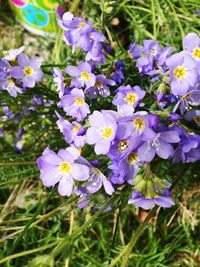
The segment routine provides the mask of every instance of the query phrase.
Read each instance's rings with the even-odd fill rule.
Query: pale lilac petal
[[[80,62],[78,65],[78,69],[82,72],[89,72],[90,74],[91,70],[91,65],[89,63],[85,62]]]
[[[39,69],[41,66],[41,58],[39,57],[33,57],[30,61],[29,66],[30,66],[34,69]]]
[[[60,181],[58,187],[58,191],[61,196],[70,196],[72,194],[73,184],[74,183],[72,178],[70,175],[69,177],[65,178],[67,177],[63,177]]]
[[[94,144],[101,139],[101,137],[96,131],[94,128],[89,128],[86,133],[87,143],[90,144]]]
[[[172,145],[171,145],[160,140],[160,142],[159,146],[156,151],[156,154],[160,157],[164,159],[166,159],[170,157],[173,153],[174,150],[173,149]]]
[[[146,210],[148,210],[152,208],[155,204],[154,200],[152,199],[147,199],[143,198],[143,199],[135,204],[136,209],[137,208],[140,207]]]
[[[168,208],[174,205],[174,203],[171,197],[167,197],[161,196],[159,197],[154,199],[156,204],[162,207],[167,208]]]
[[[58,156],[62,158],[64,162],[67,162],[71,164],[75,161],[74,160],[73,155],[66,150],[64,149],[60,149],[58,153]]]
[[[164,132],[160,134],[161,139],[169,143],[177,143],[181,140],[180,139],[178,132],[174,131],[166,131],[168,132]]]
[[[59,173],[59,169],[56,165],[56,167],[51,167],[47,168],[43,171],[41,173],[40,177],[43,183],[46,187],[50,187],[53,186],[59,182],[61,178],[61,174]]]
[[[183,39],[183,48],[186,49],[190,50],[191,52],[195,47],[199,47],[200,45],[200,39],[196,33],[190,33],[186,35]]]
[[[88,179],[89,177],[89,168],[86,166],[81,164],[75,163],[74,163],[72,167],[72,172],[71,172],[74,179],[78,180],[79,181],[84,181]]]
[[[114,191],[114,189],[111,183],[110,184],[110,180],[109,182],[104,176],[101,176],[104,188],[107,194],[112,195]]]
[[[110,148],[110,141],[102,140],[101,140],[97,142],[94,149],[96,154],[98,155],[103,154],[107,154]]]
[[[73,66],[67,66],[66,69],[66,73],[70,75],[71,76],[75,77],[80,76],[80,71],[77,67]]]
[[[14,66],[13,68],[12,66],[11,72],[11,76],[16,79],[22,79],[24,77],[24,73],[22,68],[19,66]]]
[[[148,143],[149,142],[146,142],[142,144],[138,149],[138,154],[140,161],[144,161],[149,162],[155,157],[155,149],[149,146]]]
[[[18,62],[21,67],[25,67],[28,66],[30,61],[28,56],[26,54],[22,54],[20,55],[19,55],[17,59],[18,59]]]
[[[23,84],[25,87],[32,88],[35,86],[35,81],[33,77],[29,76],[25,76],[23,79]]]

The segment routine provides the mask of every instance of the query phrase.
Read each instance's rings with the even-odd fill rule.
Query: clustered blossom
[[[69,45],[73,47],[73,49],[77,48],[81,48],[82,50],[87,52],[86,57],[86,61],[93,62],[97,64],[101,64],[105,62],[106,60],[103,50],[103,43],[105,40],[105,36],[101,33],[97,31],[94,29],[89,21],[82,18],[76,17],[74,17],[72,13],[68,12],[67,12],[63,14],[62,18],[57,21],[64,31],[64,39],[67,45]]]
[[[64,31],[64,40],[67,45],[72,47],[72,53],[82,50],[84,55],[79,62],[67,61],[67,65],[64,71],[56,67],[52,69],[53,80],[57,88],[59,98],[56,124],[66,143],[66,147],[61,149],[56,153],[51,148],[47,147],[37,161],[41,179],[45,187],[53,187],[58,185],[58,193],[62,196],[70,196],[74,193],[79,199],[79,208],[89,205],[91,194],[104,193],[107,199],[121,188],[131,191],[131,196],[127,200],[128,204],[134,204],[136,208],[141,207],[145,209],[149,209],[156,205],[167,208],[175,204],[170,194],[170,182],[164,177],[159,177],[151,170],[151,163],[156,164],[159,159],[187,163],[200,160],[200,136],[197,131],[200,126],[200,73],[199,69],[200,59],[200,38],[194,33],[190,33],[183,38],[183,51],[174,54],[171,46],[162,47],[156,40],[143,40],[143,45],[131,44],[128,54],[129,58],[125,57],[125,61],[120,60],[106,62],[106,54],[110,49],[105,36],[94,28],[89,20],[73,16],[70,12],[62,13],[57,22]],[[0,60],[0,90],[7,90],[11,96],[17,97],[17,93],[22,93],[28,88],[33,88],[37,82],[41,82],[43,77],[40,59],[36,57],[31,59],[23,53],[24,47],[12,51]],[[46,106],[45,98],[36,93],[32,99],[32,106],[24,110],[24,113],[36,110],[37,106]],[[126,69],[134,66],[134,61],[143,84],[127,76]],[[19,152],[24,142],[24,129],[19,129],[16,148]],[[4,117],[16,120],[15,115],[9,110],[5,104],[3,108]],[[4,134],[1,126],[0,137]],[[113,57],[109,55],[109,60]]]
[[[36,82],[41,82],[43,79],[43,73],[40,68],[41,66],[41,59],[38,57],[33,57],[31,60],[26,54],[22,53],[26,47],[22,47],[17,49],[13,49],[5,53],[4,57],[0,59],[0,90],[6,90],[12,97],[16,97],[18,93],[22,94],[27,88],[31,88],[35,87]]]

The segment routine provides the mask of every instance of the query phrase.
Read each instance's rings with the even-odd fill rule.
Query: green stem
[[[62,241],[61,242],[50,254],[50,256],[54,257],[58,255],[69,243],[69,239],[70,240],[72,244],[74,241],[78,239],[79,236],[96,222],[98,217],[100,216],[105,209],[111,205],[116,198],[117,197],[116,195],[113,197],[102,206],[87,222],[76,230],[70,235],[69,235]]]
[[[20,162],[0,162],[0,167],[12,166],[25,165],[36,164],[36,162],[34,161],[24,161]]]
[[[123,257],[123,261],[122,262],[121,267],[125,267],[128,262],[128,259],[131,251],[141,235],[144,231],[147,225],[150,220],[155,214],[155,213],[158,208],[158,206],[155,206],[149,213],[147,217],[146,217],[144,221],[139,227],[136,232],[133,233],[130,241],[124,248],[117,257],[114,258],[109,266],[110,267],[115,267],[117,262]]]
[[[156,23],[155,8],[155,4],[154,0],[151,0],[151,5],[152,17],[153,31],[154,38],[156,39],[157,36]]]
[[[0,261],[0,266],[3,263],[16,258],[25,256],[31,254],[35,253],[40,252],[43,250],[45,250],[54,246],[58,244],[59,240],[56,241],[51,243],[47,245],[37,248],[25,251],[11,255],[6,257],[1,260]]]

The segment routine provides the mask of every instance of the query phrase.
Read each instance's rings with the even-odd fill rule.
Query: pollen
[[[118,147],[118,148],[121,153],[125,151],[128,147],[128,140],[121,140],[120,142],[119,140]]]
[[[77,133],[79,130],[79,128],[76,124],[73,128],[73,131]]]
[[[68,174],[71,170],[72,169],[71,165],[67,162],[64,162],[60,164],[59,167],[60,172],[64,174]]]
[[[193,95],[190,93],[185,96],[184,96],[180,98],[184,101],[186,101]]]
[[[23,71],[26,76],[32,76],[33,74],[33,69],[29,66],[28,66],[24,68]]]
[[[77,97],[79,98],[75,98],[75,103],[79,106],[83,106],[85,102],[84,99]]]
[[[108,139],[112,136],[113,132],[113,128],[111,127],[108,127],[104,128],[104,129],[101,134],[104,139]]]
[[[131,164],[135,162],[136,160],[137,162],[139,158],[138,157],[137,153],[136,152],[132,152],[131,155],[130,153],[127,159],[128,163]]]
[[[196,116],[195,118],[194,116],[194,120],[198,125],[200,122],[200,116]]]
[[[138,130],[143,130],[145,127],[145,121],[142,119],[138,117],[139,118],[134,118],[133,120],[133,124],[136,128]]]
[[[97,87],[102,87],[102,82],[101,81],[97,81],[94,86]]]
[[[192,55],[195,59],[199,59],[200,61],[200,47],[195,47],[197,48],[194,48]]]
[[[11,79],[10,78],[7,82],[7,83],[9,87],[13,87],[15,84],[13,80]]]
[[[90,74],[87,72],[81,72],[81,79],[85,81],[89,81],[90,79]]]
[[[97,176],[101,176],[101,174],[100,170],[96,168],[92,168],[93,174],[94,172]]]
[[[134,104],[137,100],[137,95],[134,93],[131,93],[127,94],[127,95],[125,99],[125,101],[129,104]]]
[[[79,24],[79,28],[81,28],[87,23],[85,22],[80,22]]]
[[[181,79],[185,77],[186,75],[186,71],[184,67],[183,66],[179,66],[175,68],[173,72],[175,78],[177,79]]]

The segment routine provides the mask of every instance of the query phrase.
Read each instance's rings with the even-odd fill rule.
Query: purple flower
[[[117,83],[115,84],[120,84],[124,81],[125,77],[124,75],[125,71],[125,65],[123,61],[119,60],[114,64],[115,71],[111,74],[111,79],[115,81]]]
[[[66,142],[71,145],[76,145],[74,146],[78,148],[84,146],[86,137],[85,136],[85,131],[81,125],[79,123],[75,122],[70,123],[69,121],[65,120],[64,119],[60,114],[56,112],[56,114],[58,117],[59,118],[57,122],[56,122],[62,134],[64,135],[65,139]]]
[[[112,185],[108,179],[106,177],[99,169],[95,167],[91,164],[85,159],[81,157],[79,158],[79,162],[89,167],[90,171],[90,177],[87,181],[86,186],[87,192],[91,194],[97,192],[102,186],[102,184],[104,188],[106,193],[110,195],[112,195],[114,191],[114,189]]]
[[[7,92],[11,95],[9,96],[16,97],[18,92],[19,93],[21,94],[22,93],[22,89],[15,84],[14,80],[13,80],[10,76],[7,80],[2,82],[0,80],[0,90],[4,90],[9,91]]]
[[[197,80],[197,71],[196,69],[197,65],[194,59],[190,56],[183,52],[182,52],[175,54],[168,58],[166,62],[167,65],[170,69],[171,91],[174,95],[183,96],[188,92],[189,88],[194,86]]]
[[[86,55],[86,61],[94,63],[98,65],[102,64],[106,62],[106,58],[103,52],[103,48],[101,43],[99,42],[93,42],[93,43],[91,47],[91,48]]]
[[[134,115],[126,117],[123,118],[123,117],[118,120],[118,124],[117,137],[121,140],[126,139],[131,136],[134,137],[141,135],[145,132],[149,132],[149,123],[146,116],[147,114],[143,112],[138,112],[134,114]]]
[[[152,56],[142,56],[144,57],[140,57],[137,61],[136,65],[138,69],[141,74],[151,75],[155,75],[159,72],[154,68],[154,57]]]
[[[146,136],[145,138],[146,140],[143,144],[139,146],[138,151],[138,155],[140,160],[144,162],[150,162],[154,158],[156,153],[160,158],[166,159],[173,155],[174,151],[173,146],[170,144],[177,143],[180,141],[180,140],[178,132],[174,131],[165,131],[167,132],[155,133],[155,135],[150,137]]]
[[[190,33],[186,35],[183,39],[183,48],[188,51],[189,51],[192,57],[200,63],[200,39],[196,33]]]
[[[187,110],[191,107],[189,106],[196,106],[200,105],[200,90],[192,90],[188,92],[183,96],[182,96],[175,106],[173,110],[175,112],[177,110],[178,106],[180,106],[180,110],[182,114]]]
[[[0,137],[3,137],[4,135],[4,133],[3,128],[0,128]]]
[[[19,55],[24,51],[25,47],[26,46],[22,46],[22,47],[16,49],[12,49],[8,51],[6,51],[5,50],[3,59],[10,61],[14,61],[17,57]]]
[[[91,113],[88,105],[85,101],[84,93],[83,90],[75,88],[69,93],[69,94],[62,97],[61,100],[61,105],[68,116],[71,116],[79,121],[80,121],[87,117],[87,114]]]
[[[21,80],[22,80],[23,84],[23,86],[30,88],[32,88],[34,87],[36,82],[41,82],[43,78],[43,73],[40,68],[41,64],[41,60],[39,57],[35,57],[30,60],[28,56],[26,54],[22,54],[17,57],[19,66],[16,66],[12,67],[11,72],[11,76],[16,79]]]
[[[58,90],[59,90],[59,97],[61,98],[64,94],[69,92],[68,88],[67,90],[68,82],[66,78],[65,79],[60,69],[55,67],[55,68],[52,69],[52,71],[54,78],[53,80],[56,85]]]
[[[138,86],[130,87],[132,86],[129,85],[125,86],[121,86],[117,89],[117,93],[114,98],[113,100],[113,104],[117,106],[128,105],[132,106],[134,108],[138,105],[139,101],[145,96],[145,91],[141,90],[142,89]]]
[[[43,96],[38,94],[39,95],[34,95],[33,99],[32,100],[32,104],[37,105],[38,105],[42,106],[44,103],[44,101]]]
[[[184,117],[186,120],[190,121],[194,121],[199,128],[200,126],[200,110],[192,110],[188,112],[187,112]]]
[[[198,160],[200,160],[200,136],[198,135],[192,134],[194,133],[190,134],[183,133],[181,136],[181,138],[179,144],[174,153],[173,160],[173,162],[178,162],[182,161],[183,163],[194,162]]]
[[[134,204],[136,208],[138,208],[140,207],[146,210],[148,210],[157,205],[161,207],[168,208],[174,205],[174,203],[172,199],[168,190],[169,189],[165,189],[164,193],[159,196],[155,198],[146,198],[141,195],[140,192],[136,192],[134,191],[132,192],[132,196],[130,200],[129,199],[128,204]]]
[[[143,40],[144,48],[144,54],[147,56],[151,56],[156,57],[161,51],[161,47],[159,43],[158,43],[154,40]]]
[[[102,113],[98,111],[94,111],[92,115],[89,116],[89,122],[91,126],[87,131],[86,135],[88,144],[95,144],[95,152],[97,155],[102,154],[107,154],[110,148],[111,143],[115,137],[115,136],[117,125],[113,116],[106,112]]]
[[[135,59],[139,59],[137,58],[141,57],[141,55],[143,51],[143,47],[141,46],[136,45],[136,42],[134,42],[134,43],[130,45],[129,51],[128,51],[131,57],[131,58]]]
[[[50,187],[55,186],[58,182],[58,191],[60,195],[65,196],[70,196],[72,192],[74,184],[74,179],[78,181],[86,181],[89,177],[89,168],[86,166],[75,162],[79,156],[79,152],[75,148],[69,147],[71,148],[63,149],[59,150],[57,154],[50,149],[46,148],[41,157],[37,161],[38,168],[40,169],[40,176],[43,183],[46,187]]]
[[[91,99],[94,99],[98,97],[99,96],[106,97],[110,95],[110,91],[109,86],[114,86],[116,84],[115,81],[114,81],[110,79],[106,79],[105,75],[97,75],[96,77],[96,81],[94,86],[90,87],[85,90],[85,93],[88,93]]]
[[[74,86],[78,87],[76,88],[82,88],[80,87],[86,86],[86,88],[90,87],[95,85],[96,79],[95,75],[92,72],[91,66],[89,63],[80,61],[82,62],[79,62],[78,67],[72,66],[67,66],[66,71],[69,75],[75,77],[72,82]]]
[[[0,59],[0,83],[4,81],[6,81],[6,80],[8,77],[9,76],[11,67],[8,61],[3,59],[4,60]]]

